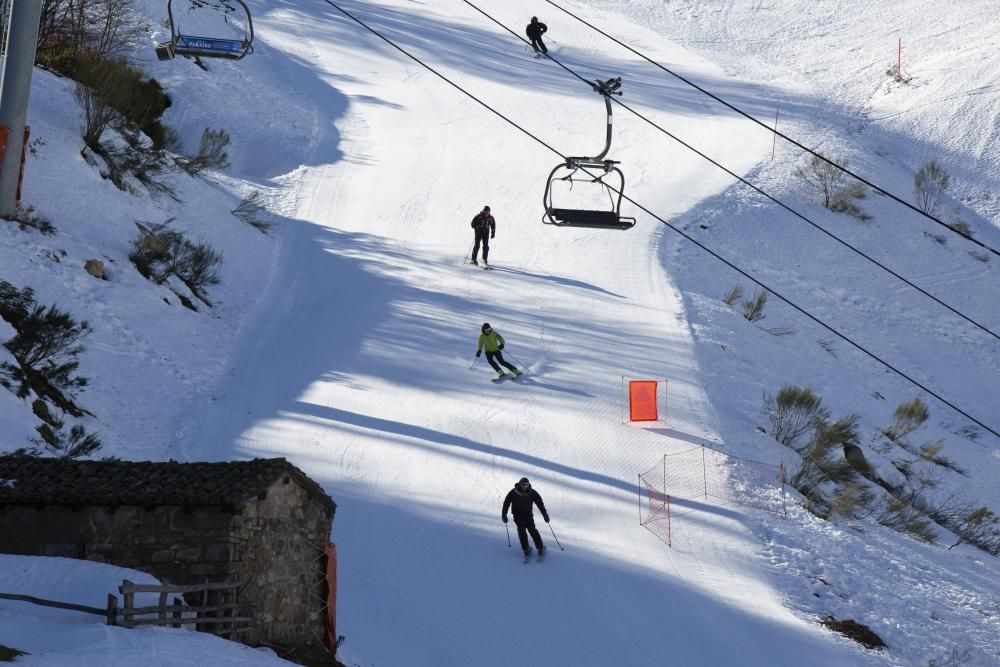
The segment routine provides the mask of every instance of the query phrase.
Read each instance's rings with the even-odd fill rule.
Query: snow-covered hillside
[[[539,58],[475,6],[520,35],[532,14],[548,24],[551,56],[586,80],[622,76],[622,101],[644,118],[616,106],[611,158],[621,161],[629,197],[995,431],[1000,394],[1000,258],[880,195],[860,201],[868,221],[822,209],[794,175],[808,156],[612,41],[548,2],[471,3],[458,0],[253,4],[256,52],[237,63],[156,62],[150,50],[135,55],[175,100],[164,119],[192,149],[203,128],[225,128],[232,137],[230,169],[203,179],[174,175],[180,201],[119,193],[80,158],[79,112],[68,81],[36,70],[28,119],[39,142],[28,160],[25,199],[59,229],[54,238],[0,224],[0,278],[91,322],[80,372],[92,381],[79,402],[95,415],[83,421],[106,443],[99,455],[192,461],[284,455],[324,486],[339,506],[331,539],[338,544],[340,658],[350,665],[640,665],[655,659],[686,665],[997,664],[1000,660],[1000,570],[996,559],[940,530],[938,544],[924,544],[865,519],[832,523],[818,519],[792,500],[787,518],[711,501],[684,515],[668,547],[639,525],[636,475],[669,455],[704,443],[739,457],[797,468],[799,455],[767,436],[761,396],[792,384],[812,387],[836,417],[856,414],[866,456],[888,470],[906,453],[879,438],[897,405],[922,394],[932,416],[913,437],[918,446],[939,440],[955,468],[941,469],[931,497],[957,492],[1000,513],[1000,440],[771,295],[763,320],[752,324],[722,298],[737,285],[750,297],[756,286],[631,203],[624,206],[639,222],[627,232],[557,229],[541,223],[544,180],[563,155],[595,154],[605,137],[603,98],[554,61]],[[992,249],[1000,248],[995,1],[949,7],[898,1],[850,7],[830,2],[579,0],[565,7],[638,51],[770,124],[823,153],[845,159],[864,177],[909,200],[915,169],[933,157],[953,175],[941,215]],[[190,312],[140,276],[126,260],[136,223],[172,218],[189,234],[226,252],[214,308]],[[522,475],[542,494],[553,522],[539,525],[549,550],[545,562],[523,564],[499,517],[503,496]],[[645,429],[622,424],[622,378],[666,378],[669,387],[667,428]],[[662,127],[990,330],[979,329],[752,191],[666,135]],[[516,382],[491,384],[492,371],[473,355],[483,321],[503,333],[507,358],[530,373]],[[0,387],[0,433],[6,450],[25,445],[36,423],[29,405]],[[498,220],[487,272],[464,263],[473,241],[469,221],[486,203]],[[818,625],[826,614],[868,624],[889,648],[872,652]],[[274,228],[264,235],[229,213],[253,189],[263,192]],[[106,260],[110,281],[96,281],[81,269],[91,256]],[[889,79],[900,37],[907,84]],[[412,59],[338,10],[339,6],[409,53]],[[162,33],[162,6],[141,2]]]

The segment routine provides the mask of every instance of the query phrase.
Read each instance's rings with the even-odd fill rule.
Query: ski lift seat
[[[634,218],[620,216],[614,211],[554,208],[550,208],[548,212],[555,225],[605,229],[619,229],[623,230],[631,228],[636,223]]]

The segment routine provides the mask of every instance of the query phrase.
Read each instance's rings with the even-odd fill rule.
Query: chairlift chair
[[[157,57],[161,60],[169,60],[178,55],[197,57],[219,58],[238,60],[252,52],[253,34],[252,18],[249,9],[243,0],[179,0],[188,4],[187,13],[204,9],[222,13],[226,23],[230,23],[230,13],[240,14],[244,25],[242,38],[237,39],[214,36],[197,36],[184,33],[173,15],[173,0],[168,0],[167,9],[171,32],[171,39],[156,46]]]
[[[625,186],[624,173],[616,166],[621,162],[604,158],[610,150],[612,135],[612,120],[611,95],[620,95],[621,77],[595,81],[592,85],[594,91],[602,95],[605,101],[607,117],[605,147],[598,155],[591,157],[567,157],[564,163],[558,165],[550,172],[543,197],[545,211],[542,221],[555,226],[626,230],[635,225],[636,218],[619,214]],[[608,193],[609,209],[573,208],[556,207],[553,202],[553,184],[566,181],[572,189],[574,183],[596,185]],[[612,178],[616,184],[608,183],[607,178]]]

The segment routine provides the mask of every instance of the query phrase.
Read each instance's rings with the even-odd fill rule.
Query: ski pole
[[[505,526],[507,533],[508,545],[509,549],[512,546],[510,538],[509,526],[505,521]]]
[[[473,361],[471,365],[469,366],[468,370],[471,371],[478,361],[479,357],[477,356],[476,356]]]
[[[519,367],[523,367],[525,372],[529,375],[534,375],[534,373],[530,370],[526,364],[525,364],[519,359],[510,354],[505,355],[510,357],[513,362],[516,363]]]
[[[552,533],[553,537],[555,540],[560,549],[560,550],[565,551],[555,534],[553,529],[551,525],[551,523],[549,523],[550,530]]]

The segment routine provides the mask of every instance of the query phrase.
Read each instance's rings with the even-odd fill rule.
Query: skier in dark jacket
[[[545,522],[549,523],[549,517],[540,494],[532,488],[529,481],[526,477],[522,477],[519,481],[506,496],[503,504],[501,518],[504,523],[508,522],[507,513],[511,509],[522,549],[526,557],[530,555],[531,551],[526,534],[530,533],[539,555],[544,554],[545,548],[540,535],[534,523],[532,503],[537,505]]]
[[[504,339],[497,331],[493,330],[489,323],[484,323],[481,328],[481,335],[479,336],[476,357],[480,357],[481,353],[485,348],[487,360],[493,369],[499,374],[497,379],[504,378],[506,374],[500,367],[501,364],[512,372],[515,378],[523,373],[504,359],[502,353],[505,343]]]
[[[496,222],[494,218],[491,214],[489,206],[484,206],[483,210],[472,219],[471,226],[473,228],[475,236],[471,262],[478,267],[478,255],[481,242],[483,250],[483,263],[488,267],[489,239],[495,237]]]
[[[542,39],[542,35],[547,32],[547,26],[543,23],[539,22],[538,18],[533,16],[526,28],[526,32],[527,36],[530,40],[535,53],[543,53],[547,54],[547,48]]]

